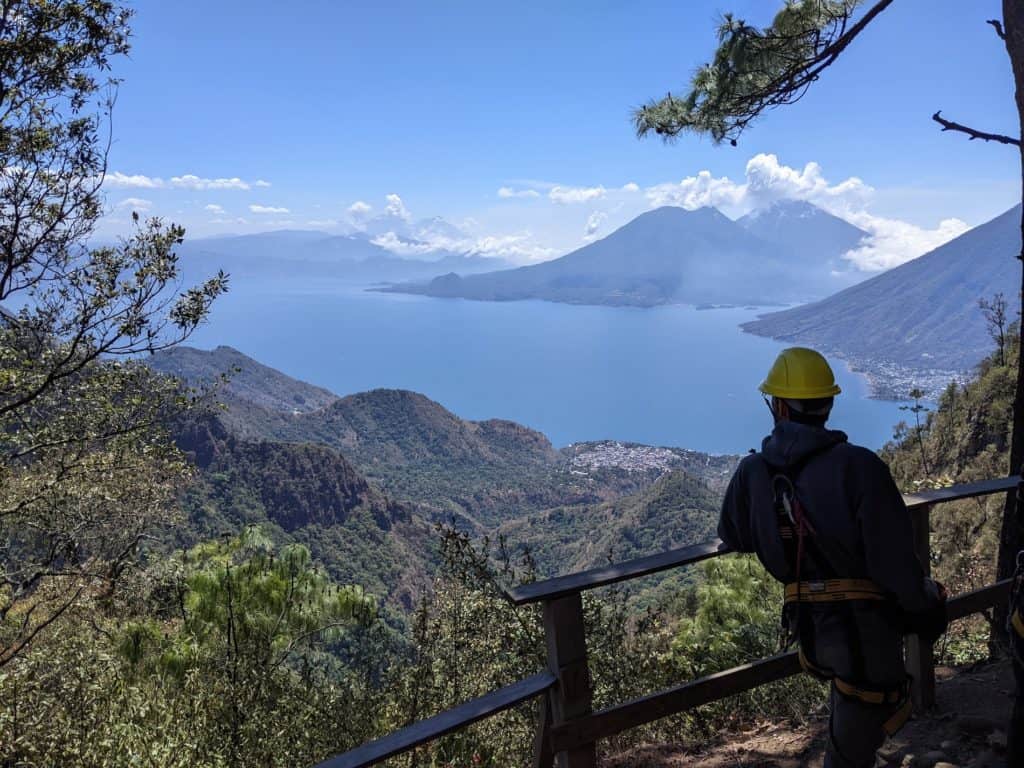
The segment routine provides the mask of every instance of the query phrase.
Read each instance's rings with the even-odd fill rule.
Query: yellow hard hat
[[[785,399],[814,399],[831,397],[839,394],[842,390],[835,382],[834,374],[826,359],[817,351],[802,347],[791,347],[781,351],[759,388],[765,394]]]

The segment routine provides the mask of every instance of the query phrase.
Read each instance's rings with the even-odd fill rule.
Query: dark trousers
[[[878,705],[868,704],[841,694],[833,684],[831,692],[831,712],[829,724],[829,738],[824,761],[824,768],[873,768],[876,758],[876,752],[882,745],[887,737],[883,726],[897,709],[898,705]]]
[[[1008,757],[1007,762],[1008,768],[1024,768],[1024,640],[1011,627],[1010,640],[1014,648],[1013,661],[1013,669],[1015,680],[1014,702],[1007,734]]]

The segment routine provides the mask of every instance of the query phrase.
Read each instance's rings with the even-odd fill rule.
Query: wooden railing
[[[592,705],[592,688],[589,674],[581,592],[703,561],[730,552],[721,541],[714,541],[524,585],[505,592],[515,606],[542,603],[548,666],[547,670],[405,728],[321,763],[317,768],[357,768],[373,765],[533,698],[541,697],[541,715],[534,743],[534,765],[538,768],[590,768],[596,765],[596,741],[614,734],[797,674],[801,669],[795,652],[782,653],[595,712]],[[916,552],[925,570],[930,570],[930,512],[936,504],[1015,490],[1019,476],[958,485],[904,496],[914,527]],[[934,705],[935,685],[932,648],[912,635],[906,638],[905,656],[907,668],[914,681],[911,693],[918,712]],[[948,605],[950,620],[962,618],[999,604],[1009,597],[1010,580],[1006,580],[951,598]]]

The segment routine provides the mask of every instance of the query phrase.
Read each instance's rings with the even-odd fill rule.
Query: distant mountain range
[[[449,273],[425,283],[396,285],[384,290],[442,297],[497,301],[536,299],[568,303],[649,306],[669,303],[766,305],[804,301],[831,293],[866,277],[840,259],[867,234],[805,202],[785,202],[736,222],[711,207],[691,211],[669,206],[647,212],[600,240],[554,260],[515,269],[471,275]]]
[[[1020,205],[922,256],[818,302],[766,315],[743,326],[750,333],[812,345],[838,354],[872,373],[891,364],[919,371],[938,370],[953,371],[970,369],[993,349],[977,300],[1002,292],[1009,303],[1009,319],[1017,318],[1021,263],[1016,257],[1021,251]]]
[[[244,283],[294,281],[308,285],[323,281],[366,284],[425,279],[447,273],[469,274],[506,268],[512,265],[502,259],[436,249],[423,242],[395,235],[393,241],[396,246],[421,256],[417,258],[404,257],[377,243],[370,233],[332,235],[322,232],[298,230],[279,230],[266,233],[187,240],[177,250],[185,280],[192,282],[207,278],[221,269],[229,273],[234,281]],[[442,219],[422,224],[439,228],[446,224]]]

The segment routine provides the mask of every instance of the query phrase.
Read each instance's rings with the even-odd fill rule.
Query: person
[[[927,577],[914,551],[911,518],[886,464],[873,451],[851,444],[844,432],[826,428],[835,397],[842,392],[826,359],[813,349],[794,347],[781,351],[760,387],[775,423],[759,452],[751,452],[740,463],[725,493],[719,524],[719,536],[732,550],[755,553],[768,572],[786,585],[783,621],[789,643],[797,642],[803,669],[831,682],[829,731],[824,764],[828,768],[858,768],[875,765],[876,750],[910,715],[909,682],[904,666],[902,642],[904,632],[913,632],[930,644],[946,630],[945,589]]]
[[[1007,768],[1024,768],[1024,549],[1017,553],[1016,569],[1014,573],[1006,627],[1011,651],[1011,661],[1015,682],[1012,711],[1007,733]],[[1020,522],[1024,523],[1024,482],[1020,482],[1017,489],[1016,511]],[[1024,465],[1020,475],[1024,478]]]

